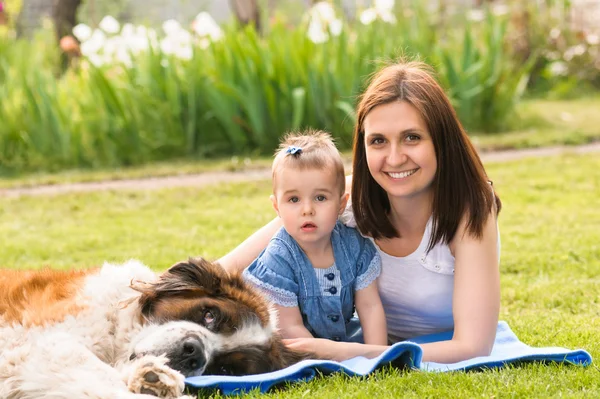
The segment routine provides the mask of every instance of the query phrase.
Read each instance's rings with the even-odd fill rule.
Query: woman
[[[426,65],[414,62],[396,64],[384,68],[375,75],[359,102],[354,137],[353,172],[351,183],[351,207],[343,217],[347,224],[356,226],[363,235],[372,238],[382,258],[382,270],[379,283],[379,290],[386,315],[389,337],[392,342],[420,335],[454,329],[452,340],[422,345],[424,361],[451,363],[489,354],[493,345],[498,319],[500,298],[499,277],[499,241],[496,217],[500,209],[500,202],[494,193],[477,153],[461,125],[447,97]],[[334,342],[308,338],[288,341],[291,347],[315,352],[324,358],[342,360],[359,355],[373,357],[383,352],[386,346]],[[227,270],[240,270],[250,264],[282,223],[276,219],[258,231],[219,261]]]

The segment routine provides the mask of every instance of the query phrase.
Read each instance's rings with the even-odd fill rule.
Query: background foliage
[[[30,39],[17,39],[5,30],[0,36],[0,173],[135,165],[159,160],[239,154],[249,155],[270,154],[283,132],[310,126],[331,131],[342,149],[350,147],[356,100],[370,74],[382,65],[400,58],[419,58],[434,66],[468,132],[493,133],[515,128],[515,111],[523,96],[555,90],[557,97],[568,96],[573,87],[598,85],[600,65],[597,35],[572,33],[560,19],[569,5],[564,1],[549,1],[476,9],[466,13],[451,13],[442,6],[431,8],[424,1],[404,0],[391,9],[393,21],[381,17],[369,22],[349,18],[338,8],[334,17],[319,17],[312,10],[301,16],[275,13],[260,35],[251,25],[241,27],[233,21],[222,26],[219,38],[210,40],[181,26],[176,31],[143,29],[145,42],[140,48],[125,47],[126,32],[138,31],[143,28],[125,24],[110,33],[96,29],[91,39],[80,46],[84,56],[71,58],[67,69],[49,25]],[[322,39],[310,36],[315,18],[321,18]],[[87,52],[93,42],[98,54]],[[121,2],[106,3],[116,9]]]

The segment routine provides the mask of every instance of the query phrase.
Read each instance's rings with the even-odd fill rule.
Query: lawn
[[[499,221],[502,240],[502,298],[501,319],[506,320],[523,341],[534,346],[560,346],[586,349],[596,360],[600,359],[600,209],[600,156],[594,154],[583,156],[568,155],[488,164],[487,169],[504,204]],[[60,268],[97,266],[105,260],[120,262],[132,257],[140,259],[157,270],[164,269],[179,260],[195,254],[215,259],[224,254],[274,215],[268,199],[270,183],[266,181],[256,183],[224,184],[208,188],[186,188],[149,191],[112,191],[70,194],[41,197],[0,198],[0,266],[12,268],[37,268],[48,266]],[[296,385],[266,396],[291,398],[450,397],[547,397],[552,396],[591,397],[600,396],[600,368],[595,364],[586,368],[567,366],[533,364],[487,372],[439,374],[385,370],[365,379],[337,376]]]
[[[515,119],[511,124],[513,128],[508,131],[489,134],[469,132],[473,141],[481,151],[488,151],[540,147],[552,145],[575,145],[600,140],[600,96],[586,98],[563,100],[531,99],[522,102],[518,107]],[[112,180],[191,174],[219,170],[239,171],[271,167],[272,156],[234,156],[229,158],[196,160],[192,159],[183,159],[167,162],[159,162],[133,167],[113,169],[79,170],[69,170],[58,173],[43,172],[0,176],[0,188],[23,187],[44,184],[58,184],[70,182],[84,182]],[[343,153],[348,161],[351,157],[350,150]]]

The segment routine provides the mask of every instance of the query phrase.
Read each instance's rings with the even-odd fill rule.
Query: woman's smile
[[[387,175],[394,179],[404,179],[412,175],[417,172],[420,168],[416,168],[410,170],[398,172],[385,172]]]

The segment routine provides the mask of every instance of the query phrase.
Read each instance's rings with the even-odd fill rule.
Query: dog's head
[[[141,311],[148,324],[133,343],[131,358],[147,355],[166,355],[170,366],[186,376],[209,374],[247,375],[279,370],[310,355],[291,351],[284,346],[276,329],[276,313],[262,295],[244,281],[239,274],[228,274],[217,264],[198,258],[176,264],[160,276],[157,282],[134,287],[142,293],[139,302]]]

